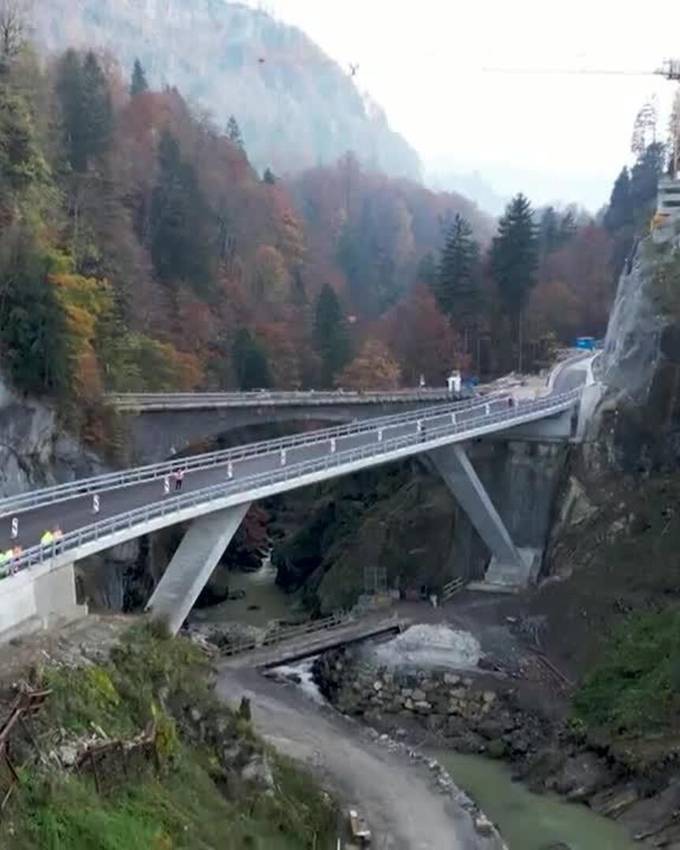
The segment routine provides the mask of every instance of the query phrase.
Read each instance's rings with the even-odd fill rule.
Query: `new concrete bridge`
[[[100,476],[0,500],[0,549],[19,544],[24,551],[11,561],[12,574],[0,582],[0,638],[76,612],[73,565],[78,560],[173,524],[191,523],[149,603],[153,616],[166,622],[174,633],[179,629],[253,501],[418,454],[428,454],[490,550],[494,570],[510,581],[524,581],[531,570],[532,554],[518,551],[466,455],[464,444],[470,440],[512,434],[524,428],[542,428],[551,439],[570,439],[576,432],[577,412],[583,387],[561,389],[574,383],[570,367],[562,366],[544,398],[518,399],[502,393],[487,398],[445,403],[369,420]],[[44,530],[58,525],[64,536],[46,546],[38,543]],[[174,491],[174,473],[184,470],[183,490]]]

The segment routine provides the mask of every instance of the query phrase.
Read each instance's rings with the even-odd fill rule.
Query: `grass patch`
[[[184,754],[172,774],[162,780],[149,780],[111,798],[101,799],[89,783],[71,778],[50,783],[31,782],[25,785],[6,825],[10,834],[3,837],[2,847],[8,850],[163,850],[234,850],[244,848],[263,850],[287,850],[328,846],[335,822],[334,808],[322,798],[311,783],[290,767],[282,767],[280,791],[270,798],[229,801],[220,792],[206,771],[191,754]]]
[[[663,611],[637,614],[625,619],[614,631],[605,648],[601,659],[585,679],[584,683],[575,696],[573,706],[575,718],[591,730],[601,730],[614,737],[676,734],[680,729],[680,609],[673,607]]]
[[[135,736],[154,720],[156,751],[164,769],[157,775],[151,767],[100,795],[90,778],[77,776],[37,763],[24,767],[21,783],[0,823],[1,850],[233,850],[252,847],[256,850],[321,850],[335,847],[336,808],[312,779],[290,762],[266,751],[247,722],[237,717],[213,696],[210,669],[202,653],[188,641],[167,639],[142,626],[127,634],[106,664],[75,669],[53,668],[43,671],[43,681],[54,691],[36,726],[45,750],[56,728],[75,738],[100,727],[111,738]],[[255,754],[269,759],[274,781],[268,791],[242,780],[239,769]],[[230,762],[224,755],[225,749],[237,752]]]

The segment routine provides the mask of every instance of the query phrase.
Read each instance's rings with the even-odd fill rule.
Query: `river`
[[[450,751],[439,751],[433,754],[448,771],[458,786],[464,789],[498,827],[510,850],[545,850],[555,845],[575,850],[639,850],[640,844],[631,840],[624,829],[613,821],[595,813],[584,805],[568,803],[552,795],[540,795],[530,792],[523,784],[512,781],[509,768],[503,763],[479,756],[458,754]]]
[[[567,803],[554,796],[533,794],[523,785],[512,781],[509,768],[502,763],[479,756],[462,755],[449,751],[440,751],[433,754],[447,768],[456,784],[465,790],[498,826],[510,850],[543,850],[561,842],[571,850],[632,850],[641,846],[628,838],[624,830],[614,822],[591,811],[585,806]],[[294,616],[298,606],[296,597],[285,593],[275,584],[276,570],[267,556],[260,569],[253,572],[234,572],[230,574],[230,591],[244,590],[244,599],[228,601],[196,613],[202,622],[237,622],[259,627],[265,626],[269,621]],[[311,700],[322,700],[311,679],[310,662],[306,662],[287,671],[297,673],[301,679],[301,688]]]
[[[230,600],[211,607],[195,611],[192,616],[197,622],[214,623],[234,622],[257,627],[265,627],[271,620],[283,619],[294,616],[297,606],[297,597],[283,592],[276,583],[276,568],[272,565],[270,556],[265,556],[259,569],[255,571],[232,571],[229,575],[229,592],[243,591],[246,595],[241,599]]]

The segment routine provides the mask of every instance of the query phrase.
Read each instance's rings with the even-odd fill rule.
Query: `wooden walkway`
[[[369,639],[396,634],[407,628],[410,622],[392,613],[389,617],[382,615],[365,616],[360,619],[348,618],[336,618],[335,622],[317,621],[316,628],[313,621],[302,627],[295,627],[289,631],[282,630],[275,641],[268,641],[265,645],[233,648],[231,656],[222,661],[221,666],[231,668],[253,668],[266,669],[298,661],[332,649]]]

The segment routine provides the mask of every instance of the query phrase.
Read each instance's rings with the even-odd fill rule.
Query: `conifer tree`
[[[94,159],[106,153],[111,143],[113,127],[113,113],[108,83],[94,53],[88,52],[83,62],[76,51],[68,50],[60,62],[57,87],[60,101],[67,156],[73,170],[81,173],[86,171]]]
[[[165,282],[185,280],[199,289],[204,288],[210,280],[211,240],[211,216],[199,186],[193,167],[182,160],[179,144],[173,135],[166,131],[161,138],[158,155],[159,171],[158,180],[153,192],[150,216],[151,244],[151,255],[158,278]]]
[[[270,185],[276,185],[276,178],[272,170],[268,167],[264,170],[263,179],[263,183]]]
[[[631,171],[630,180],[630,198],[634,217],[639,221],[641,214],[647,215],[656,202],[658,187],[658,182],[664,171],[665,161],[665,145],[654,141],[641,153]]]
[[[244,148],[244,142],[239,125],[234,115],[230,115],[227,125],[227,136],[229,140],[243,150]]]
[[[113,130],[113,113],[110,90],[106,77],[100,66],[94,53],[90,51],[85,56],[82,69],[82,114],[84,126],[84,133],[85,155],[87,160],[98,157],[105,153],[110,147]]]
[[[67,392],[71,379],[69,372],[69,354],[66,343],[65,316],[55,296],[54,288],[47,283],[48,262],[32,247],[25,243],[18,246],[9,268],[4,269],[5,279],[0,307],[0,339],[4,369],[14,385],[26,392],[38,395],[49,394],[60,396]]]
[[[350,353],[347,329],[341,306],[335,291],[327,283],[321,291],[316,304],[314,332],[315,345],[322,361],[322,381],[324,386],[329,387],[333,385],[333,379],[344,367],[348,362]]]
[[[604,216],[604,225],[611,232],[618,230],[627,225],[632,223],[632,205],[630,193],[630,177],[627,167],[624,167],[615,181],[610,198],[609,205]]]
[[[148,91],[149,87],[144,68],[143,67],[139,59],[135,59],[130,88],[130,94],[134,97],[147,91]]]
[[[239,387],[243,391],[259,389],[266,389],[272,386],[271,374],[267,358],[260,344],[247,328],[241,328],[236,335],[232,350],[232,359]]]
[[[553,206],[548,206],[543,211],[541,215],[538,230],[539,253],[542,260],[558,248],[560,243],[560,222],[557,214]]]
[[[538,260],[538,251],[536,229],[533,220],[533,212],[529,201],[521,192],[512,199],[499,223],[498,234],[493,240],[490,257],[492,274],[498,288],[499,296],[517,331],[518,351],[518,371],[522,370],[522,350],[523,346],[522,315],[532,288],[536,282],[535,277]]]
[[[419,264],[417,274],[417,280],[422,283],[430,287],[434,294],[438,279],[438,267],[433,253],[430,251],[424,255]]]
[[[472,228],[467,220],[459,214],[456,214],[448,232],[434,286],[434,292],[442,312],[468,333],[474,321],[479,308],[479,247],[472,235]]]

